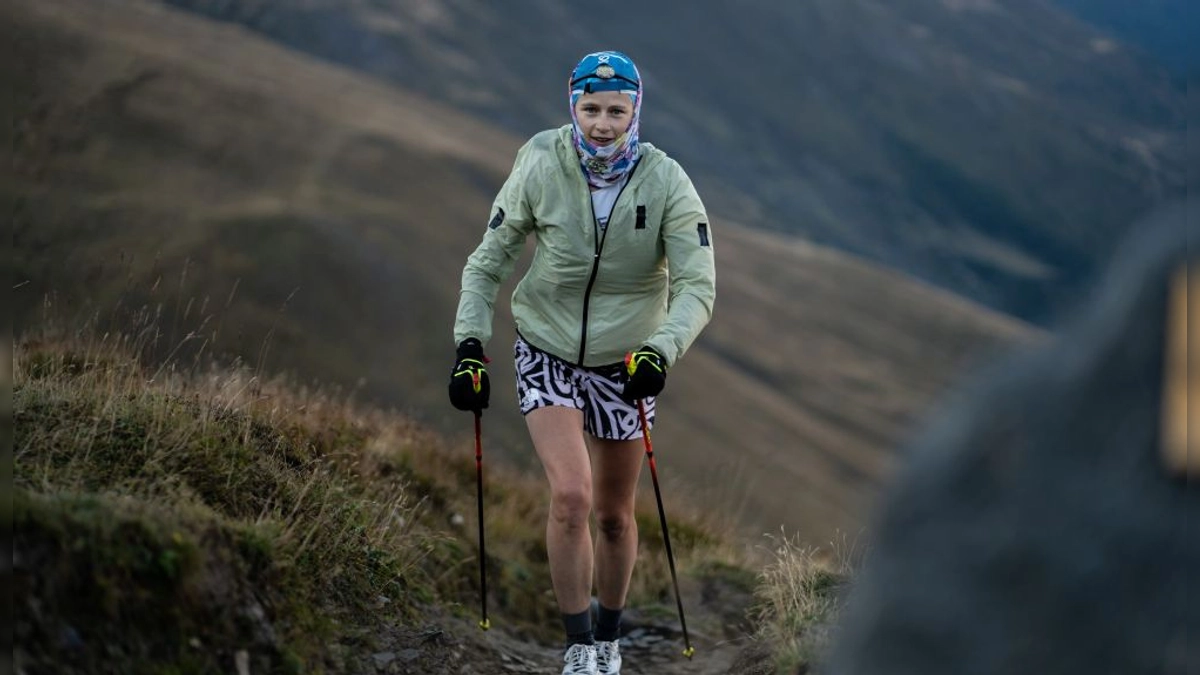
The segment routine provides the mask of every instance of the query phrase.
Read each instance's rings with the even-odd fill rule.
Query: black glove
[[[474,338],[468,338],[457,346],[457,360],[452,371],[448,390],[451,403],[459,410],[479,412],[488,407],[490,392],[490,385],[486,367],[488,360],[484,355],[481,342]]]
[[[659,353],[649,346],[643,346],[640,350],[633,352],[626,357],[626,369],[622,371],[624,387],[623,398],[630,403],[636,400],[656,396],[664,389],[667,367],[664,359]]]

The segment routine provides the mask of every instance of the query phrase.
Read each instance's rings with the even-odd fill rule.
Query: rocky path
[[[376,673],[424,675],[461,675],[532,674],[557,675],[561,670],[562,647],[523,641],[500,630],[472,633],[448,632],[444,629],[431,627],[425,630],[399,635],[389,650],[372,654],[371,662]],[[683,657],[684,644],[681,635],[665,626],[638,626],[628,631],[622,639],[623,672],[629,675],[658,674],[717,674],[758,672],[748,669],[747,663],[754,660],[749,639],[735,640],[716,639],[705,635],[692,635],[693,659]],[[470,631],[471,626],[467,622],[454,622],[455,629]]]
[[[629,609],[623,622],[622,652],[624,673],[628,675],[718,675],[764,675],[773,671],[767,667],[760,647],[746,635],[747,625],[744,618],[751,599],[747,592],[722,585],[705,584],[684,589],[684,601],[693,653],[691,660],[684,656],[685,643],[677,617],[656,613],[652,616]],[[379,643],[388,645],[387,650],[372,654],[373,673],[424,675],[464,675],[533,674],[556,675],[561,672],[562,646],[524,640],[499,625],[484,633],[468,619],[441,617],[418,629],[399,629],[380,637]]]
[[[710,636],[691,634],[694,655],[690,660],[683,655],[684,642],[679,631],[666,625],[630,626],[621,641],[623,661],[622,672],[630,675],[691,673],[704,674],[731,673],[747,641],[718,640]],[[556,674],[561,671],[561,648],[510,642],[496,645],[500,657],[501,673],[535,673]],[[495,673],[494,663],[479,672]]]

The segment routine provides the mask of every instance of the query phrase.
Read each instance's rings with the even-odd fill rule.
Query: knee
[[[572,529],[586,527],[592,504],[591,492],[587,486],[582,484],[556,488],[552,491],[551,500],[551,518],[556,522]]]
[[[606,540],[615,541],[622,539],[635,527],[632,511],[619,511],[598,514],[597,521],[597,528],[599,532]]]

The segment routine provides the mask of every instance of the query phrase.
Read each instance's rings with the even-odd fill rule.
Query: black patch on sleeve
[[[501,209],[498,208],[495,215],[488,224],[488,228],[493,230],[497,228],[502,224],[505,217],[505,212]]]
[[[708,233],[708,223],[698,223],[697,228],[700,244],[703,247],[709,247],[710,245]]]
[[[643,205],[637,205],[636,210],[636,216],[635,229],[645,229],[646,225],[646,207]]]

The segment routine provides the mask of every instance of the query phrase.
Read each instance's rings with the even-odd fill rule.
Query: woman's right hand
[[[484,354],[481,342],[474,338],[468,338],[458,345],[455,365],[452,371],[448,390],[451,403],[459,410],[480,412],[488,406],[490,394],[490,385],[486,368],[487,359]]]

